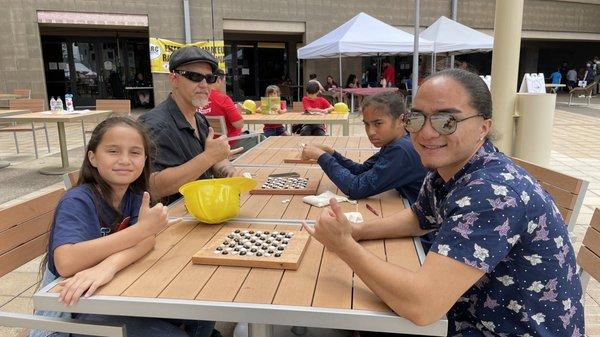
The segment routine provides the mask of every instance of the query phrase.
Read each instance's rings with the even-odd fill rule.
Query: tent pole
[[[457,21],[458,2],[458,0],[452,0],[452,20]],[[454,55],[451,55],[450,58],[450,68],[453,69],[454,67],[455,60]]]
[[[341,102],[343,101],[342,96],[342,90],[341,90],[343,81],[342,83],[343,78],[342,73],[342,64],[341,53],[339,53],[339,80],[338,84],[339,94],[339,102]]]
[[[436,71],[435,62],[436,64],[436,53],[434,52],[432,53],[431,66],[431,74],[434,74]]]
[[[297,97],[297,101],[300,101],[300,92],[301,88],[300,83],[301,78],[300,69],[301,61],[299,58],[297,61]]]
[[[417,93],[418,87],[418,72],[419,62],[418,64],[419,58],[419,34],[420,4],[420,0],[415,0],[415,12],[414,35],[414,41],[412,73],[412,89],[411,98],[413,102]]]

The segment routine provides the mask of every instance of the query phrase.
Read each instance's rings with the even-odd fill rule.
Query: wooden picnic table
[[[367,136],[329,136],[325,137],[319,136],[301,136],[293,135],[291,136],[272,136],[267,138],[254,147],[254,149],[270,148],[271,149],[297,149],[300,144],[322,144],[330,146],[336,149],[353,149],[358,150],[379,149],[372,145]]]
[[[311,240],[298,270],[286,270],[192,264],[191,257],[223,227],[250,227],[254,229],[285,230],[300,228],[300,220],[313,221],[322,210],[302,202],[302,196],[282,195],[252,195],[245,193],[241,196],[241,209],[238,217],[224,224],[206,225],[189,218],[181,199],[172,204],[170,215],[183,216],[188,220],[170,227],[157,236],[155,250],[118,273],[113,280],[99,290],[97,295],[81,299],[77,305],[65,308],[58,301],[56,281],[33,295],[35,309],[102,314],[241,322],[248,322],[252,336],[272,336],[272,325],[286,325],[446,336],[447,322],[445,318],[429,326],[419,327],[392,312],[339,257],[326,249],[316,240]],[[413,271],[418,269],[425,258],[418,237],[365,241],[361,244],[381,258]],[[378,217],[366,209],[366,203],[379,211],[380,216],[388,216],[403,209],[406,205],[394,190],[360,201],[356,204],[340,203],[344,211],[360,211],[366,221]],[[295,168],[301,176],[320,180],[318,194],[328,190],[338,193],[337,188],[319,169]],[[288,167],[254,167],[245,169],[257,178],[265,178],[270,174],[290,171]]]
[[[58,167],[54,166],[40,168],[40,173],[50,175],[59,175],[80,169],[78,166],[70,166],[68,156],[68,151],[66,141],[65,123],[80,122],[84,120],[102,118],[109,116],[113,110],[91,110],[89,111],[70,112],[60,111],[47,111],[12,115],[0,117],[0,122],[33,123],[48,123],[57,122],[62,165]]]
[[[349,114],[346,113],[342,114],[334,114],[336,113],[314,115],[301,113],[302,112],[288,112],[281,114],[265,114],[255,113],[257,114],[244,115],[244,124],[329,124],[330,132],[332,131],[332,126],[336,124],[342,125],[344,137],[349,135]]]

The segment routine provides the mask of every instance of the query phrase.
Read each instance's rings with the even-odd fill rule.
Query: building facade
[[[10,92],[17,88],[32,88],[32,97],[48,99],[52,96],[61,96],[70,91],[75,94],[76,107],[93,106],[96,98],[120,98],[132,94],[125,88],[135,86],[134,78],[140,73],[152,87],[156,102],[162,101],[169,91],[167,74],[149,73],[148,37],[155,37],[181,42],[186,41],[184,7],[189,4],[190,40],[194,41],[224,40],[228,91],[237,100],[261,96],[266,86],[289,77],[294,85],[302,84],[309,74],[314,73],[323,81],[327,75],[339,78],[337,59],[297,62],[296,50],[329,32],[360,12],[364,12],[385,22],[411,32],[414,19],[414,1],[356,0],[333,1],[311,0],[282,0],[277,2],[258,0],[156,0],[103,1],[91,0],[22,0],[18,1],[0,0],[0,18],[5,31],[0,36],[0,44],[4,46],[0,61],[0,92]],[[525,0],[521,49],[521,72],[551,72],[565,61],[578,67],[600,53],[600,0]],[[458,22],[493,35],[495,0],[458,0]],[[451,0],[421,0],[421,25],[423,29],[443,15],[451,18]],[[360,76],[366,61],[360,58],[343,59],[344,76],[353,73]],[[489,73],[490,53],[463,57],[478,64],[482,73]],[[400,58],[395,59],[397,71],[408,71],[409,60]]]

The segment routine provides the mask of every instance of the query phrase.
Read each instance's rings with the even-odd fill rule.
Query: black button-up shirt
[[[150,153],[151,159],[152,171],[157,172],[170,167],[175,167],[184,164],[203,152],[208,131],[208,122],[204,116],[200,114],[195,114],[196,126],[200,138],[195,136],[194,130],[188,122],[170,94],[167,99],[150,111],[142,115],[139,119],[148,129],[153,145]],[[163,203],[168,204],[174,201],[179,197],[178,193],[163,198]],[[210,169],[205,172],[199,173],[198,179],[211,178],[213,175]]]

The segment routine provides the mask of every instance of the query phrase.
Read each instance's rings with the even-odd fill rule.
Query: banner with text
[[[217,59],[219,63],[219,68],[225,71],[224,56],[224,41],[207,41],[192,43],[188,45],[160,38],[150,38],[149,41],[151,68],[151,73],[169,73],[169,69],[168,64],[172,53],[176,50],[185,46],[192,45],[206,50],[212,53]]]

